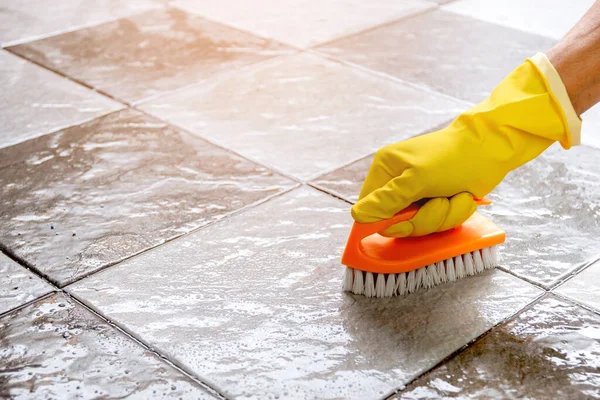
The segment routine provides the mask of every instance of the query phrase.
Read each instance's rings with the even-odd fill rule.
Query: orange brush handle
[[[355,222],[351,230],[346,247],[342,256],[342,264],[352,268],[370,272],[387,274],[408,272],[412,270],[470,252],[503,243],[505,239],[505,233],[491,221],[475,212],[469,219],[458,228],[421,237],[408,237],[400,240],[381,236],[377,233],[395,224],[413,218],[420,209],[419,205],[414,204],[389,219],[372,223],[361,223]],[[492,203],[487,199],[476,200],[478,205],[486,205]]]
[[[416,215],[420,208],[420,206],[416,204],[411,204],[410,206],[399,212],[392,217],[391,218],[371,223],[361,223],[355,222],[353,229],[354,233],[359,239],[363,239],[373,234],[383,231],[383,230],[396,224],[402,222],[412,219]],[[485,197],[481,199],[475,199],[476,205],[490,205],[492,201]]]

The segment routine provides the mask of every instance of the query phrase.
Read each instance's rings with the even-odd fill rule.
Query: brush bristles
[[[485,270],[494,268],[499,262],[498,247],[494,246],[455,257],[405,273],[395,274],[380,274],[363,271],[346,267],[343,290],[368,297],[383,297],[402,296],[413,293],[422,288],[428,289],[441,284],[477,274]]]

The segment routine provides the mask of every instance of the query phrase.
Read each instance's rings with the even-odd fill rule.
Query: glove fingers
[[[414,230],[414,224],[410,221],[405,221],[394,225],[378,233],[383,236],[397,238],[401,238],[411,236]]]
[[[447,198],[442,197],[429,200],[421,207],[415,216],[411,220],[400,223],[388,228],[379,234],[389,237],[424,236],[436,232],[443,223],[448,213],[450,205],[450,202]]]
[[[471,194],[467,192],[463,192],[455,195],[450,199],[448,212],[444,221],[437,230],[439,232],[451,229],[460,225],[466,221],[476,210],[477,206]]]
[[[396,145],[381,147],[375,154],[370,168],[358,198],[363,199],[371,193],[378,189],[383,188],[388,182],[396,177],[400,176],[407,166],[405,162],[398,155],[398,150]]]
[[[412,203],[420,199],[420,190],[421,184],[419,180],[415,178],[410,170],[405,170],[401,175],[390,180],[382,187],[373,191],[356,203],[352,208],[351,212],[354,219],[359,222],[364,223],[375,222],[384,219],[391,218],[393,215],[407,207]]]
[[[451,229],[460,225],[468,219],[475,211],[477,207],[472,195],[467,192],[463,192],[454,196],[450,199],[442,198],[435,198],[428,201],[420,209],[413,219],[405,221],[388,228],[379,233],[384,236],[400,238],[410,236],[423,236],[435,232],[439,232]]]
[[[364,198],[371,193],[380,188],[386,185],[394,176],[390,175],[388,171],[384,167],[382,163],[378,160],[377,156],[375,156],[368,173],[366,178],[361,189],[359,196],[359,200]]]

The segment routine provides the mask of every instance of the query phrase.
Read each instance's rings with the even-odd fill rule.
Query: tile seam
[[[172,242],[183,238],[194,233],[219,223],[260,205],[271,200],[286,194],[304,185],[300,184],[295,184],[295,185],[264,198],[233,211],[229,212],[218,219],[210,222],[204,225],[198,226],[187,232],[175,236],[168,239],[163,242],[130,255],[122,259],[106,265],[94,271],[82,275],[75,280],[69,281],[63,285],[57,286],[63,289],[80,282],[99,273],[138,257],[155,250]]]
[[[77,304],[93,314],[96,317],[113,329],[119,334],[126,337],[136,345],[141,347],[147,351],[151,352],[160,362],[169,365],[183,375],[190,379],[202,388],[218,399],[228,399],[220,391],[202,380],[202,379],[189,371],[188,370],[169,358],[161,352],[124,328],[119,324],[109,318],[75,295],[65,290],[60,290],[64,295],[71,299]]]
[[[149,11],[156,10],[165,9],[168,5],[153,1],[156,6],[154,7],[145,9],[141,11],[132,11],[132,13],[121,16],[117,16],[109,18],[108,19],[70,27],[65,30],[58,30],[42,34],[27,38],[19,39],[0,44],[0,48],[5,49],[9,47],[17,46],[61,35],[67,33],[69,33],[84,29],[95,27],[107,23],[117,21],[121,19],[133,17]]]
[[[544,292],[540,293],[525,305],[518,310],[508,316],[465,344],[431,367],[418,374],[401,386],[394,390],[389,392],[380,399],[383,400],[389,400],[393,399],[393,396],[400,394],[405,391],[408,386],[444,364],[466,350],[474,344],[488,335],[494,330],[500,326],[505,324],[518,317],[522,313],[532,307],[541,300],[549,295],[549,292]]]

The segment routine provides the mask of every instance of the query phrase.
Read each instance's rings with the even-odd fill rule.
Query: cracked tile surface
[[[600,397],[600,316],[566,302],[550,297],[546,297],[511,321],[497,328],[441,366],[420,378],[393,399],[467,398],[471,399],[512,398],[545,399],[551,398],[572,399],[587,399]]]
[[[122,108],[122,105],[72,82],[67,79],[41,68],[5,51],[0,50],[0,81],[2,85],[0,96],[0,147],[4,147],[51,132],[64,127],[80,123]]]
[[[230,396],[237,398],[376,398],[398,387],[411,377],[436,363],[534,299],[541,292],[527,283],[497,270],[405,298],[369,299],[340,292],[343,269],[339,262],[351,222],[346,204],[315,190],[303,187],[140,256],[71,285],[67,289],[110,318],[163,351]]]
[[[2,362],[0,369],[0,398],[121,398],[144,399],[161,397],[195,399],[214,399],[211,395],[193,381],[156,357],[62,294],[55,294],[6,315],[0,318],[0,358]]]
[[[519,64],[539,51],[546,51],[554,44],[554,40],[540,36],[529,34],[453,13],[437,10],[328,44],[316,49],[337,58],[345,60],[419,84],[427,85],[437,91],[465,100],[476,103],[486,98],[494,87]],[[502,43],[502,46],[491,46],[490,43]]]
[[[11,252],[61,285],[177,236],[223,217],[229,213],[293,186],[292,182],[223,150],[136,111],[126,110],[9,148],[0,150],[0,207],[4,213],[0,227],[0,243]]]
[[[335,62],[330,62],[310,54],[304,53],[294,56],[283,57],[234,73],[221,75],[201,85],[189,88],[142,105],[144,110],[224,145],[248,157],[302,179],[307,179],[369,154],[390,141],[396,141],[413,136],[458,114],[467,108],[468,104],[417,89],[352,69]]]
[[[291,51],[282,45],[173,9],[155,10],[88,28],[13,47],[12,51],[51,69],[59,71],[102,91],[130,103],[201,81],[214,73],[267,59]]]
[[[51,292],[53,288],[41,279],[31,272],[18,264],[0,252],[0,314],[4,313],[12,309]]]
[[[595,161],[600,155],[600,150],[582,146],[566,151],[556,144],[535,160],[510,173],[505,179],[489,196],[494,204],[490,207],[480,207],[481,213],[486,215],[507,232],[507,240],[501,248],[502,258],[501,265],[520,276],[547,287],[554,285],[566,274],[599,253],[600,221],[600,168]],[[318,186],[355,202],[371,162],[369,157],[313,180]]]
[[[313,46],[343,36],[351,34],[425,10],[434,6],[432,2],[420,0],[382,0],[375,2],[368,2],[353,0],[331,0],[324,2],[313,0],[284,0],[275,2],[266,0],[254,1],[251,8],[245,0],[225,0],[218,2],[207,0],[176,0],[172,4],[179,8],[205,16],[211,19],[249,31],[262,36],[271,38],[303,48]]]
[[[161,7],[160,1],[144,0],[97,0],[90,2],[79,0],[63,0],[53,3],[49,8],[46,0],[20,0],[18,1],[3,2],[0,8],[0,44],[5,45],[18,41],[31,40],[43,36],[48,36],[68,30],[73,30],[88,25],[98,23],[151,9]]]
[[[486,0],[461,0],[450,3],[443,8],[447,10],[490,22],[532,33],[549,37],[558,40],[578,21],[593,4],[595,0],[574,0],[569,2],[567,7],[562,0],[532,0],[525,2],[517,0],[504,0],[500,1]]]

